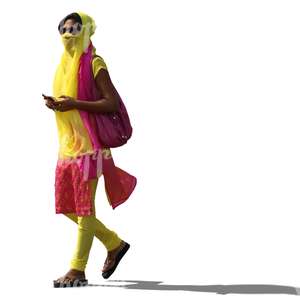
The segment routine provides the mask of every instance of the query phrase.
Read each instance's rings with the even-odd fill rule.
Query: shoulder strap
[[[94,58],[99,57],[102,61],[103,59],[100,55],[94,54],[93,54],[92,57],[92,59],[96,59]]]

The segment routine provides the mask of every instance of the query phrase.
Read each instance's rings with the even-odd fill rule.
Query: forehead
[[[77,22],[73,19],[67,19],[64,23],[64,25],[72,25]]]

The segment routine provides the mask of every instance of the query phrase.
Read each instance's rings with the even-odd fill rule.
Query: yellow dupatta
[[[56,99],[56,101],[60,101],[59,97],[63,95],[77,99],[77,80],[79,63],[81,54],[86,51],[90,42],[90,37],[94,34],[96,27],[94,20],[89,16],[82,12],[77,12],[80,16],[82,20],[82,29],[78,35],[71,37],[72,41],[68,38],[73,35],[67,32],[62,35],[61,39],[65,49],[61,57],[61,61],[56,70],[53,83],[53,95]],[[73,109],[65,112],[55,111],[55,113],[59,142],[59,158],[71,157],[74,158],[83,154],[93,153],[93,147],[87,130],[84,125],[79,113],[78,109]]]

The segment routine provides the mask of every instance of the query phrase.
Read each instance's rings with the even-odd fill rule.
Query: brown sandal
[[[115,259],[114,265],[108,270],[107,270],[104,272],[102,272],[102,277],[106,279],[110,277],[113,273],[117,267],[120,261],[123,257],[130,247],[130,244],[126,242],[124,242],[124,246],[123,247],[117,255]]]
[[[53,285],[55,288],[66,287],[75,287],[86,286],[88,284],[88,280],[87,279],[79,278],[72,279],[68,276],[63,279],[67,278],[71,279],[66,282],[60,281],[59,279],[55,280],[53,280]]]

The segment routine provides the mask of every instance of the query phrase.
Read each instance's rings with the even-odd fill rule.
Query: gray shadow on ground
[[[176,291],[204,292],[208,293],[225,294],[277,294],[300,295],[300,288],[298,287],[287,286],[279,285],[257,284],[249,284],[227,285],[175,285],[163,284],[162,285],[163,281],[151,281],[129,280],[107,280],[107,282],[112,283],[111,285],[105,284],[88,284],[88,286],[95,286],[108,287],[115,288],[115,287],[127,289],[146,290]],[[116,283],[130,283],[128,284],[123,284],[119,285]]]

